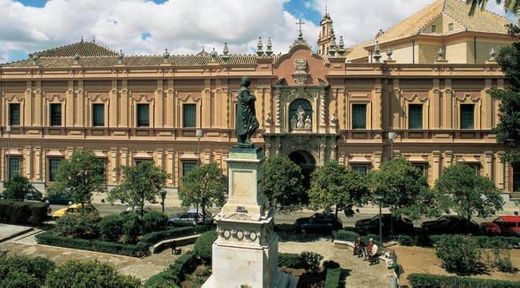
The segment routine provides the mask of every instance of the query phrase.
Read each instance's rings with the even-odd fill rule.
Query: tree
[[[21,175],[17,174],[6,181],[4,185],[4,190],[3,194],[6,199],[23,200],[25,195],[30,192],[35,190],[34,188],[27,178]]]
[[[276,155],[268,158],[264,165],[264,193],[268,198],[272,206],[280,210],[292,210],[298,207],[307,201],[307,196],[302,184],[303,176],[301,172],[301,168],[295,163],[290,160],[286,155]]]
[[[206,211],[209,208],[213,207],[215,205],[219,207],[224,205],[227,193],[228,180],[216,163],[211,163],[199,166],[192,170],[182,177],[182,184],[179,190],[179,197],[182,202],[182,206],[187,207],[194,205],[201,208],[202,210],[203,223],[205,223]]]
[[[108,200],[112,203],[117,199],[133,207],[139,207],[139,211],[141,220],[144,214],[144,206],[146,201],[154,203],[156,198],[166,185],[167,173],[154,165],[151,161],[143,161],[135,166],[121,166],[115,169],[122,174],[123,180],[109,192]]]
[[[500,101],[499,112],[499,117],[500,121],[494,131],[497,135],[497,142],[508,146],[508,150],[504,159],[509,163],[520,162],[520,43],[516,42],[511,45],[500,50],[497,57],[497,61],[505,75],[508,85],[506,90],[493,89],[491,95]],[[513,37],[518,38],[520,33],[520,28],[514,25],[509,27],[509,32]]]
[[[337,218],[339,208],[344,208],[354,204],[361,205],[365,202],[368,191],[365,178],[358,173],[350,170],[335,161],[331,161],[326,163],[323,167],[318,168],[311,176],[311,186],[309,192],[310,205],[315,209],[331,210],[335,205],[335,214]]]
[[[434,213],[427,208],[432,205],[436,205],[432,194],[427,183],[426,178],[423,173],[404,158],[400,157],[383,163],[379,170],[371,171],[369,175],[369,187],[374,197],[380,197],[377,201],[381,201],[383,206],[388,207],[393,217],[405,215],[413,219],[419,218],[423,214]],[[390,221],[391,225],[391,232],[393,235],[393,221]]]
[[[504,1],[500,0],[496,0],[496,4],[500,4],[504,3],[504,8],[506,12],[513,13],[517,15],[520,14],[520,1],[516,0],[506,0]],[[471,5],[470,15],[473,15],[476,9],[479,7],[482,9],[484,9],[489,1],[490,0],[466,0],[466,4],[467,3]]]
[[[103,189],[104,179],[104,167],[102,161],[96,157],[93,153],[85,150],[74,150],[70,158],[71,159],[61,161],[58,167],[56,175],[56,180],[50,188],[49,194],[60,194],[64,193],[70,196],[74,203],[80,203],[83,207],[85,203],[90,203],[91,201],[93,191],[98,191]]]
[[[64,288],[75,287],[102,287],[109,288],[136,287],[141,287],[140,281],[134,277],[121,275],[113,266],[95,261],[85,261],[69,260],[55,270],[48,274],[45,283],[45,287],[60,287]]]
[[[499,192],[492,181],[485,177],[476,175],[475,170],[468,165],[460,164],[447,167],[435,183],[435,192],[443,196],[443,208],[450,209],[469,221],[474,214],[478,215],[485,218],[491,215],[496,211],[502,209],[503,204],[503,200]]]

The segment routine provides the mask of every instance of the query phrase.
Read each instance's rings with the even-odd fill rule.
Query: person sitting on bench
[[[371,247],[369,251],[368,249],[369,259],[369,263],[370,265],[378,263],[378,247],[374,242],[372,238],[370,238],[368,247]]]

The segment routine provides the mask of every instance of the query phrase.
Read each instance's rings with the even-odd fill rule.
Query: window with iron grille
[[[62,126],[62,104],[58,103],[52,103],[54,104],[50,104],[50,126]]]
[[[140,127],[149,127],[149,104],[137,104],[137,126]]]
[[[21,161],[20,157],[16,157],[10,156],[8,158],[7,156],[8,162],[8,170],[7,168],[8,173],[7,178],[9,179],[16,175],[18,175],[20,174],[21,166]]]
[[[366,129],[366,109],[367,105],[365,104],[353,104],[352,107],[352,129]]]
[[[183,107],[183,127],[186,128],[192,128],[196,127],[196,104],[184,104]]]
[[[20,104],[18,103],[10,103],[9,106],[9,125],[13,126],[17,126],[20,125]]]
[[[474,111],[475,105],[473,104],[461,104],[460,107],[460,128],[463,129],[474,129]]]
[[[410,104],[409,107],[409,129],[422,129],[423,127],[423,119],[422,115],[423,111],[423,105],[421,104]]]
[[[92,119],[93,123],[92,123],[94,127],[105,126],[104,119],[104,104],[93,104],[92,107]]]

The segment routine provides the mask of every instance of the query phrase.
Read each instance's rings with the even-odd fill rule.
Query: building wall
[[[184,161],[217,162],[225,171],[227,152],[236,141],[234,134],[235,97],[242,75],[252,77],[251,91],[257,96],[256,109],[260,127],[254,141],[264,148],[269,155],[306,149],[315,158],[318,166],[333,158],[347,166],[368,165],[370,169],[377,169],[383,161],[400,155],[425,168],[429,183],[433,185],[443,168],[458,162],[478,165],[481,174],[495,181],[499,189],[510,192],[511,186],[510,168],[500,159],[505,150],[496,141],[490,129],[496,126],[498,103],[489,96],[489,88],[504,88],[503,75],[496,64],[484,66],[452,65],[348,64],[344,60],[313,55],[308,47],[299,46],[276,60],[260,59],[258,64],[245,67],[234,67],[235,71],[219,71],[219,67],[204,69],[197,67],[166,75],[149,68],[132,68],[124,75],[89,69],[81,76],[72,76],[68,68],[58,71],[50,69],[35,77],[17,70],[2,69],[0,83],[1,135],[0,180],[6,181],[6,156],[18,156],[22,161],[22,173],[41,187],[49,184],[49,158],[69,158],[75,148],[92,150],[107,163],[107,185],[116,185],[120,178],[113,169],[119,165],[133,165],[136,159],[149,159],[169,173],[168,188],[178,187]],[[313,108],[313,126],[309,131],[293,132],[286,129],[289,120],[284,107],[299,97],[309,99]],[[197,127],[203,130],[203,138],[195,138],[197,128],[183,128],[182,104],[196,103]],[[355,102],[367,104],[367,129],[352,129],[352,106]],[[460,130],[460,104],[475,104],[475,129]],[[411,130],[408,126],[408,108],[410,104],[423,104],[422,129]],[[294,65],[296,59],[306,59],[308,66],[309,81],[302,86],[293,81]],[[21,125],[7,133],[8,103],[21,103]],[[49,127],[49,103],[63,103],[63,127]],[[148,103],[150,107],[150,127],[136,127],[136,109],[137,103]],[[105,127],[92,127],[92,103],[105,103]],[[389,131],[396,132],[397,137],[391,145],[386,139]]]

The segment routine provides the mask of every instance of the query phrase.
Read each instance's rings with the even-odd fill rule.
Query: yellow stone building
[[[132,165],[140,161],[152,161],[170,174],[167,185],[172,190],[178,187],[182,175],[199,163],[216,162],[224,168],[230,147],[236,142],[234,132],[236,95],[241,77],[247,75],[252,79],[251,89],[257,97],[257,116],[261,126],[253,140],[269,154],[286,154],[303,168],[306,174],[332,158],[362,173],[379,167],[382,161],[402,155],[423,170],[432,185],[445,167],[458,162],[472,165],[480,174],[490,178],[507,195],[520,188],[520,170],[503,162],[504,147],[497,144],[491,129],[497,125],[499,103],[489,95],[491,88],[505,88],[504,75],[494,60],[495,52],[514,41],[507,35],[507,19],[486,11],[477,11],[474,17],[468,17],[468,7],[458,0],[436,0],[429,6],[387,30],[379,32],[373,40],[348,48],[334,34],[332,18],[327,13],[323,19],[315,53],[300,34],[284,55],[274,55],[269,40],[259,43],[256,55],[231,55],[226,45],[221,53],[214,52],[191,55],[128,56],[86,41],[35,53],[29,59],[0,65],[0,116],[1,135],[0,180],[4,181],[16,172],[25,175],[41,190],[53,181],[57,164],[78,148],[91,150],[106,163],[106,182],[108,187],[117,183],[120,177],[112,170],[119,165]]]

